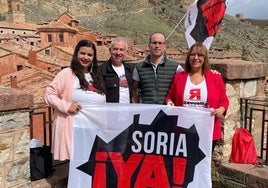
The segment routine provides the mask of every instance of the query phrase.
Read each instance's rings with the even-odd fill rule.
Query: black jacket
[[[104,63],[98,67],[98,70],[102,76],[105,84],[106,94],[106,102],[110,102],[117,103],[119,102],[119,78],[117,74],[112,67],[111,60],[110,58],[108,61],[109,62]],[[132,96],[133,80],[132,76],[133,72],[133,67],[129,64],[125,62],[123,62],[123,63],[125,70],[125,75],[128,83],[129,89],[130,103],[131,101]]]

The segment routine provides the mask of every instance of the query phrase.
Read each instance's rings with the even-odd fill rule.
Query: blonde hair
[[[194,44],[189,48],[189,49],[187,54],[184,67],[186,72],[190,72],[191,71],[190,60],[190,56],[193,50],[193,49],[197,49],[198,50],[200,54],[202,54],[204,58],[204,62],[202,67],[202,71],[203,73],[209,70],[210,70],[211,67],[209,62],[208,51],[205,45],[199,42],[198,42]]]

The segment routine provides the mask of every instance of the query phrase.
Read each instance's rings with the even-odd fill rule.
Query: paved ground
[[[69,163],[67,162],[68,163],[64,163],[56,165],[53,169],[55,169],[55,170],[52,176],[48,178],[35,181],[29,183],[24,187],[31,188],[65,188],[67,187],[68,177],[69,167]],[[25,188],[23,187],[19,186],[21,187],[19,188]]]

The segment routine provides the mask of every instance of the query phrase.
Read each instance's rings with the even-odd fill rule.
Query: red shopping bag
[[[254,144],[254,140],[252,135],[247,129],[243,128],[238,128],[235,132],[233,136],[232,145],[232,150],[230,158],[230,162],[236,163],[251,164],[257,164],[258,162],[257,153],[256,148]]]

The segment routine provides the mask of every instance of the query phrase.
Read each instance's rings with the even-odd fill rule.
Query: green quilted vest
[[[153,104],[163,104],[169,87],[173,77],[179,64],[176,62],[169,59],[165,57],[163,63],[159,64],[156,71],[156,75],[155,76],[153,68],[149,61],[149,55],[143,62],[139,63],[136,67],[139,74],[140,80],[141,97],[141,101],[142,103]]]

